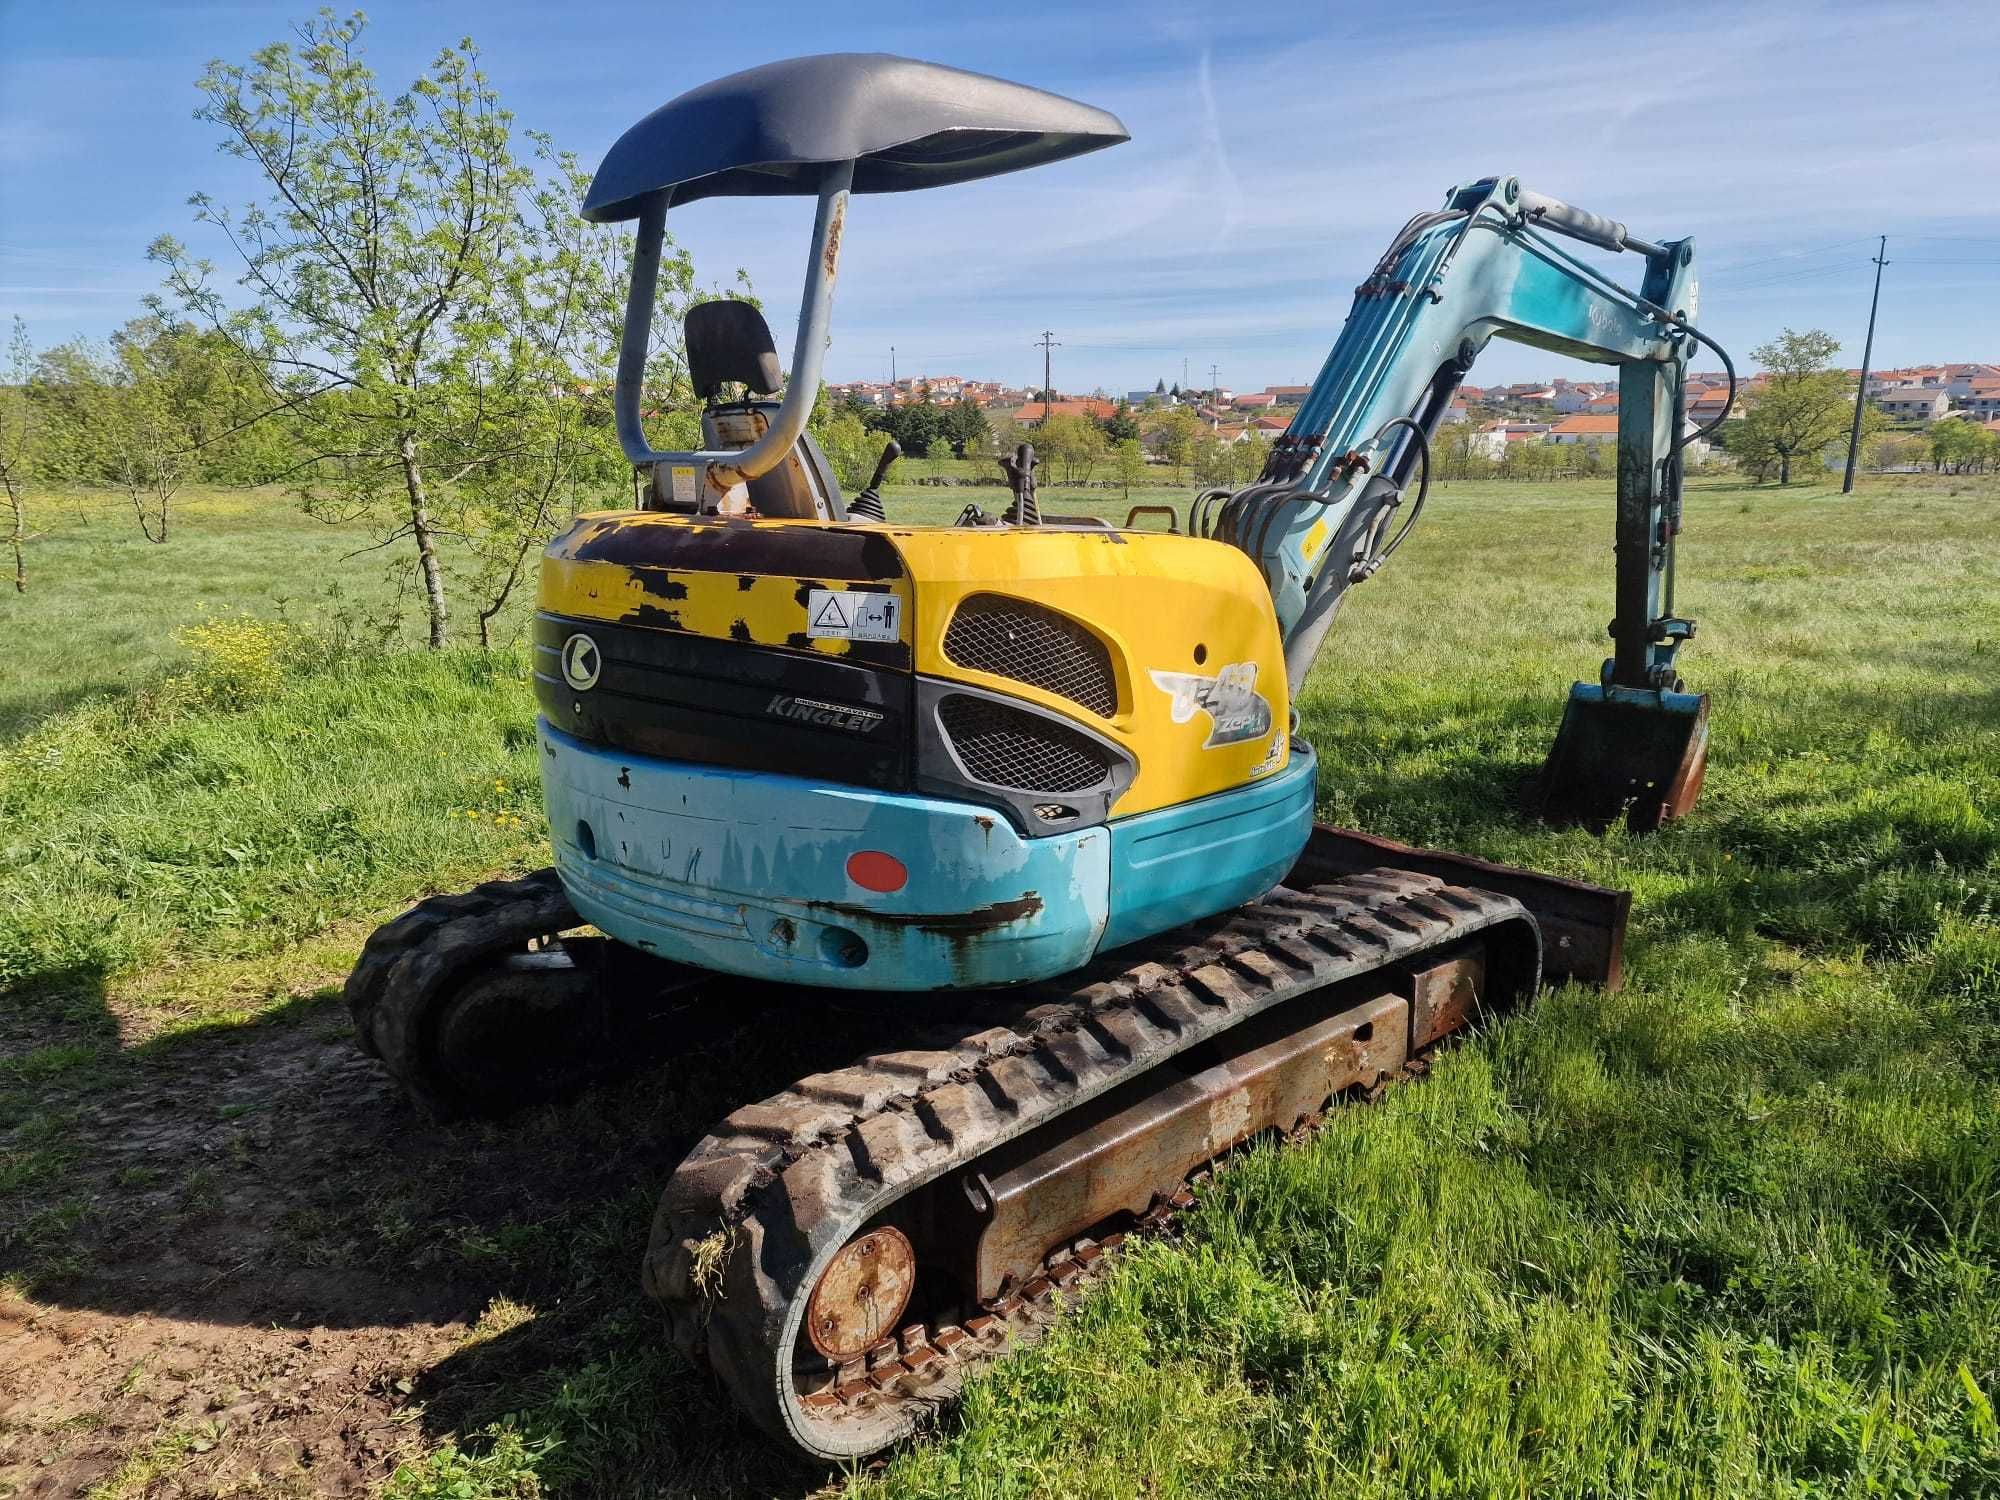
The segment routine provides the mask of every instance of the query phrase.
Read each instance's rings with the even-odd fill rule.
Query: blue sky
[[[900,373],[955,373],[1024,382],[1039,376],[1038,333],[1055,329],[1058,386],[1119,390],[1208,372],[1239,388],[1309,380],[1338,330],[1356,282],[1401,222],[1456,182],[1501,172],[1662,239],[1694,234],[1702,250],[1702,324],[1741,357],[1782,325],[1828,327],[1859,362],[1875,233],[1891,236],[1876,363],[2000,358],[2000,137],[1993,127],[2000,10],[1935,4],[1326,6],[934,4],[714,5],[431,0],[372,7],[368,56],[386,86],[404,86],[440,44],[470,32],[517,119],[594,160],[626,125],[686,87],[763,60],[825,50],[888,50],[976,69],[1067,93],[1118,113],[1132,142],[1061,166],[937,192],[858,199],[851,216],[826,373],[833,379],[884,378],[893,343]],[[211,56],[242,60],[309,7],[196,0],[0,0],[0,322],[19,313],[38,344],[110,331],[154,284],[143,246],[165,230],[228,262],[192,223],[185,197],[199,188],[239,204],[257,189],[192,116],[195,78]],[[747,267],[786,349],[810,206],[724,200],[695,204],[669,222],[707,280]],[[1562,360],[1495,342],[1470,378],[1477,383],[1563,373]]]

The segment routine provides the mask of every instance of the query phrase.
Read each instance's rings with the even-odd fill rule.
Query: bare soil
[[[511,1121],[440,1126],[424,1120],[352,1039],[343,1005],[326,990],[256,1021],[124,1044],[0,1098],[14,1162],[56,1162],[0,1205],[0,1491],[0,1495],[372,1493],[407,1459],[533,1402],[580,1371],[637,1362],[640,1403],[659,1402],[660,1431],[626,1468],[650,1487],[697,1493],[813,1487],[738,1419],[706,1380],[664,1348],[636,1277],[652,1200],[701,1127],[743,1098],[778,1086],[800,1067],[798,1028],[726,1024],[695,1051]],[[1,1056],[27,1058],[76,1038],[73,1024],[16,1018],[0,1025]],[[110,1021],[129,1034],[140,1028],[109,1005]]]

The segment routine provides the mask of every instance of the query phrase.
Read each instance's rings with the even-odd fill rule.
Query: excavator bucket
[[[1708,749],[1708,695],[1577,683],[1572,686],[1561,729],[1545,764],[1537,793],[1542,817],[1554,823],[1581,824],[1601,833],[1622,814],[1633,833],[1648,833],[1691,810],[1702,785]]]

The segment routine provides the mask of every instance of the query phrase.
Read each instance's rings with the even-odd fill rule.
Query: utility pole
[[[896,383],[896,355],[895,346],[891,345],[889,348],[891,359],[891,379],[890,383],[893,391]]]
[[[1059,341],[1053,341],[1052,331],[1046,329],[1037,343],[1044,353],[1044,380],[1043,395],[1045,403],[1053,400],[1053,391],[1051,373],[1051,351],[1053,347],[1061,347]]]
[[[1211,382],[1209,393],[1212,400],[1219,399],[1219,378],[1217,365],[1212,363],[1210,368]]]
[[[1877,257],[1873,258],[1876,269],[1873,295],[1852,427],[1842,490],[1843,494],[1851,492],[1854,484],[1862,422],[1872,355],[1872,344],[1876,322],[1882,271],[1886,263],[1886,235],[1879,237]]]

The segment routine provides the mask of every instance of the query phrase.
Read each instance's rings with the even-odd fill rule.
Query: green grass
[[[1322,817],[1634,890],[1626,989],[1559,992],[1447,1056],[1426,1082],[1336,1118],[1302,1147],[1251,1150],[1207,1193],[1184,1242],[1146,1246],[1050,1342],[983,1381],[937,1435],[842,1483],[857,1494],[1985,1495],[2000,1492],[2000,842],[2000,486],[1947,480],[1777,491],[1706,481],[1691,493],[1679,604],[1702,622],[1684,670],[1714,700],[1712,766],[1696,815],[1649,841],[1541,828],[1516,812],[1574,678],[1594,678],[1609,615],[1611,502],[1598,486],[1447,485],[1405,554],[1347,605],[1300,710],[1320,754]],[[3,607],[33,671],[8,677],[0,768],[0,976],[27,1012],[78,1019],[107,1004],[130,1029],[248,1023],[297,994],[288,964],[338,971],[375,912],[489,869],[535,861],[541,837],[519,657],[347,654],[235,712],[186,704],[156,688],[180,658],[166,631],[203,601],[266,608],[303,578],[340,578],[332,539],[269,503],[225,499],[164,549],[65,532],[37,544],[37,593]],[[629,1285],[653,1184],[480,1235],[428,1222],[424,1200],[366,1205],[378,1251],[505,1266],[524,1306],[585,1308],[531,1319],[472,1354],[498,1371],[393,1488],[399,1494],[622,1493],[775,1487],[645,1315]],[[74,1080],[74,1108],[115,1079],[116,1040],[80,1027],[0,1071],[0,1095]],[[5,1181],[60,1178],[60,1130],[13,1134]],[[996,491],[892,488],[892,516],[941,520]],[[615,1135],[624,1095],[511,1128]],[[353,590],[381,585],[378,560],[358,559]]]

